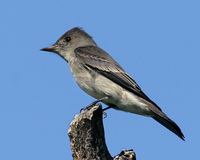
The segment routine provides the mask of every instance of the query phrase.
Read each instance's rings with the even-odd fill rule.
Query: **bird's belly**
[[[85,92],[91,96],[97,99],[99,99],[107,96],[109,98],[107,99],[102,102],[108,105],[112,105],[115,106],[115,109],[133,113],[147,116],[151,116],[152,112],[148,109],[147,105],[141,102],[137,96],[118,85],[104,76],[101,75],[95,71],[89,68],[89,69],[82,65],[75,65],[76,67],[72,66],[74,67],[70,68],[72,74],[80,88]]]
[[[122,87],[121,87],[107,78],[101,75],[95,71],[82,65],[73,65],[73,67],[70,67],[72,74],[80,88],[85,92],[91,96],[97,99],[99,99],[107,96],[110,99],[103,101],[106,103],[112,104],[116,103],[117,100],[121,98],[121,95]],[[77,67],[74,67],[75,66]]]
[[[147,104],[144,103],[140,101],[139,97],[130,92],[126,90],[124,90],[122,94],[122,98],[120,100],[117,104],[117,106],[119,109],[124,111],[133,113],[145,116],[150,116],[154,115],[149,109],[147,105]]]
[[[81,89],[91,96],[97,99],[98,99],[108,96],[106,97],[110,97],[109,99],[104,102],[110,103],[113,100],[111,99],[116,99],[120,98],[120,93],[121,87],[117,85],[110,80],[103,76],[97,73],[96,72],[91,74],[90,72],[84,72],[84,75],[80,74],[77,74],[73,77],[75,78],[77,83]],[[111,98],[112,97],[114,98]]]

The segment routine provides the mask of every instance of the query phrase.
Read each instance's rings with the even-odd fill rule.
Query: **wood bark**
[[[107,148],[105,141],[103,122],[102,119],[103,119],[102,108],[101,104],[97,104],[94,106],[89,110],[85,110],[81,113],[75,116],[73,121],[71,122],[70,127],[68,131],[68,135],[70,139],[70,145],[72,152],[72,156],[74,160],[136,160],[136,158],[135,153],[131,150],[122,150],[122,152],[113,158],[110,154]]]

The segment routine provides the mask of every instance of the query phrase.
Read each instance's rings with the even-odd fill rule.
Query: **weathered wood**
[[[69,128],[68,133],[70,140],[70,146],[73,153],[72,154],[74,160],[113,160],[107,148],[105,141],[104,131],[102,119],[102,108],[101,104],[97,104],[89,110],[86,110],[79,114],[75,116],[73,121],[72,121],[70,125],[70,130]],[[115,156],[114,160],[135,160],[135,153],[131,150],[123,150],[119,155]]]

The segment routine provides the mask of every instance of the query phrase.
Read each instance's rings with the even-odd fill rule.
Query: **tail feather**
[[[183,140],[185,141],[183,133],[182,134],[181,130],[178,125],[169,118],[164,114],[161,115],[163,116],[158,115],[155,117],[153,117],[155,120],[167,128],[174,133]]]

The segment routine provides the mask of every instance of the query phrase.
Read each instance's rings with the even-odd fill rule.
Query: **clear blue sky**
[[[115,0],[106,2],[83,0],[85,1],[54,1],[50,0],[30,1],[20,0],[15,2],[7,1],[1,2],[0,9],[0,45],[0,148],[0,160],[61,160],[72,159],[68,135],[69,125],[75,115],[79,113],[80,109],[95,100],[80,89],[73,78],[65,61],[55,54],[39,51],[39,49],[52,45],[65,31],[77,26],[82,27],[93,37],[97,44],[111,55],[136,81],[147,95],[161,107],[164,112],[180,126],[186,138],[186,143],[155,121],[150,118],[122,112],[111,109],[107,111],[108,116],[104,121],[106,141],[109,150],[112,156],[116,155],[123,149],[132,149],[136,152],[138,160],[189,160],[200,159],[200,117],[200,1],[191,1],[187,0],[177,1],[172,0],[164,1],[157,1],[153,0],[139,1],[132,0],[124,1]]]

